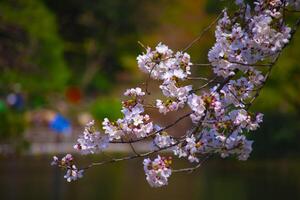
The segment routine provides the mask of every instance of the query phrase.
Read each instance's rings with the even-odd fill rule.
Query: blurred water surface
[[[154,189],[149,187],[145,180],[141,164],[141,160],[134,160],[127,162],[103,166],[94,168],[86,172],[85,177],[79,181],[71,183],[67,183],[63,178],[63,172],[50,166],[51,156],[43,156],[37,157],[29,156],[20,158],[0,159],[0,189],[1,199],[10,200],[18,199],[26,200],[41,199],[45,200],[50,199],[78,200],[87,199],[103,199],[107,200],[118,199],[142,200],[163,199],[168,199],[177,200],[181,199],[196,200],[217,200],[221,199],[226,200],[249,200],[247,199],[265,200],[300,199],[300,161],[288,160],[252,161],[242,162],[225,160],[213,160],[209,161],[201,168],[197,172],[190,174],[175,174],[171,177],[169,186],[164,188]],[[182,161],[176,160],[174,166],[183,166],[187,164]],[[86,157],[83,163],[87,163],[90,157]]]

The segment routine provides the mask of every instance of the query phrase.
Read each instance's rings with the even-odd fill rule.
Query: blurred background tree
[[[10,93],[20,93],[22,90],[22,96],[19,101],[20,105],[17,109],[14,107],[2,110],[0,118],[0,135],[1,139],[12,137],[14,142],[21,140],[23,142],[21,135],[26,127],[26,121],[24,111],[31,108],[41,105],[45,103],[47,94],[54,91],[62,91],[67,83],[71,73],[65,63],[64,56],[63,42],[58,34],[55,17],[41,1],[35,0],[21,1],[0,1],[0,67],[1,71],[0,76],[0,94],[5,100],[5,96]],[[5,106],[3,99],[1,103]],[[28,105],[24,105],[25,100]]]
[[[0,31],[1,35],[0,50],[0,67],[4,70],[1,74],[1,91],[11,90],[10,86],[16,83],[22,84],[22,89],[26,90],[29,94],[39,94],[42,96],[50,91],[63,90],[70,76],[70,71],[66,65],[64,57],[64,45],[57,30],[56,19],[54,14],[50,12],[46,6],[40,0],[30,0],[26,1],[18,0],[12,1],[0,1],[1,13],[0,18],[1,22]]]

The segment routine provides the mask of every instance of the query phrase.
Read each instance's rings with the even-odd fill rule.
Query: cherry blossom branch
[[[287,5],[293,7],[294,3],[287,4],[285,0],[263,1],[256,1],[253,9],[241,0],[236,2],[239,9],[230,17],[225,10],[189,44],[182,51],[174,52],[165,45],[160,43],[152,50],[138,42],[147,51],[137,57],[138,67],[148,75],[145,92],[140,88],[127,89],[124,95],[130,98],[123,102],[122,112],[124,117],[112,122],[105,118],[102,124],[104,133],[100,133],[95,127],[94,121],[88,124],[74,147],[84,153],[95,153],[103,151],[110,144],[129,144],[134,155],[117,158],[113,158],[99,162],[94,162],[79,170],[74,164],[74,158],[69,154],[60,160],[55,156],[53,164],[67,170],[65,177],[69,182],[82,177],[83,170],[96,166],[139,158],[144,158],[143,163],[147,181],[153,187],[160,187],[168,184],[168,179],[173,172],[192,172],[198,168],[213,154],[218,154],[223,158],[234,155],[240,160],[247,160],[252,150],[252,141],[247,139],[245,132],[253,131],[257,129],[262,121],[263,114],[250,113],[249,109],[270,77],[271,72],[281,53],[293,37],[300,23],[299,18],[293,27],[289,28],[285,23],[286,14],[285,9]],[[185,52],[203,37],[206,32],[217,23],[215,32],[216,42],[208,54],[209,64],[192,64],[190,56]],[[177,111],[188,106],[191,111],[180,117],[172,123],[162,128],[150,120],[150,116],[144,113],[146,108],[154,108],[163,114],[173,111]],[[159,155],[153,160],[147,157],[165,150],[172,150],[175,156],[186,158],[192,163],[197,163],[194,167],[172,170],[170,166],[172,162],[171,157],[163,157]],[[159,87],[167,100],[156,99],[156,104],[144,104],[144,94],[149,94],[148,85],[150,78],[163,82]],[[174,126],[187,117],[191,119],[193,126],[177,139],[165,131]],[[214,74],[212,78],[191,76],[191,66],[211,66]],[[154,149],[144,153],[139,153],[132,144],[143,140],[152,141]],[[206,81],[203,85],[195,89],[190,85],[183,85],[188,80]],[[258,67],[268,67],[266,73],[261,72]],[[213,83],[218,83],[208,90],[203,89]],[[271,59],[271,63],[263,63]]]
[[[86,167],[81,168],[81,170],[85,170],[90,168],[94,166],[97,166],[112,163],[118,162],[140,158],[146,157],[155,153],[160,152],[164,150],[168,149],[184,142],[186,138],[184,136],[183,138],[176,142],[170,145],[155,150],[140,154],[135,152],[135,150],[134,149],[135,155],[131,156],[128,156],[120,158],[115,158],[105,161],[100,162],[96,162],[92,163]],[[172,127],[178,123],[180,121],[188,116],[190,116],[193,112],[187,114],[182,116],[176,120],[176,121],[162,129],[154,133],[149,135],[147,138],[165,130]],[[233,75],[225,79],[224,82],[217,87],[216,91],[220,91],[224,86],[225,85],[230,81],[233,76]],[[193,134],[194,134],[199,131],[202,124],[204,120],[206,115],[204,115],[195,128],[193,132]],[[134,141],[121,141],[119,142],[111,141],[111,143],[131,143],[143,140],[146,138],[142,138]]]
[[[187,80],[200,80],[209,81],[209,79],[204,77],[187,77]]]
[[[142,154],[136,153],[135,155],[123,157],[121,158],[114,158],[106,161],[98,162],[94,162],[89,165],[85,167],[81,168],[81,170],[85,170],[90,168],[94,166],[98,166],[106,164],[118,162],[135,159],[137,158],[141,158],[146,157],[155,153],[162,152],[160,151],[166,150],[179,144],[180,144],[185,141],[185,138],[183,138],[178,141],[174,143],[164,147],[151,151],[144,153],[140,153]],[[198,126],[195,128],[194,133],[198,131],[199,128],[202,123],[202,121],[200,121]]]

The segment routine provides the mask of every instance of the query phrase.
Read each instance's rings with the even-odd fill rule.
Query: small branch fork
[[[129,144],[134,154],[129,156],[118,158],[113,158],[105,161],[99,162],[94,162],[87,166],[81,169],[88,169],[94,166],[98,166],[106,164],[124,161],[139,158],[143,158],[162,151],[170,149],[186,141],[187,134],[178,139],[172,144],[168,146],[150,151],[143,153],[138,153],[135,149],[132,143],[135,143],[153,137],[157,134],[162,132],[174,126],[184,119],[190,116],[194,112],[190,112],[180,117],[172,123],[161,129],[157,131],[152,133],[145,137],[127,141],[119,140],[110,141],[110,143],[117,144]],[[271,63],[263,64],[252,64],[250,65],[245,63],[231,62],[233,63],[241,65],[258,67],[261,66],[269,67],[265,75],[265,79],[263,83],[260,88],[256,89],[256,92],[253,97],[247,105],[246,103],[246,110],[248,110],[259,95],[261,90],[265,85],[270,76],[272,69],[278,60],[283,50],[287,45],[286,44],[281,51],[277,53]],[[180,169],[176,169],[172,170],[173,173],[186,172],[192,172],[202,166],[204,162],[208,160],[212,156],[212,152],[204,155],[198,164],[192,167]],[[197,37],[189,44],[182,50],[185,51],[192,47],[195,43],[199,41],[206,32],[215,25],[222,15],[222,12],[211,24],[202,31],[198,37]],[[199,80],[203,80],[208,81],[203,85],[191,92],[195,92],[204,88],[217,79],[219,77],[214,77],[211,79],[203,79],[199,76]],[[215,91],[218,92],[236,75],[232,75],[223,80],[218,86]],[[201,130],[202,124],[205,123],[206,113],[199,122],[195,128],[192,133],[195,133]],[[291,40],[300,24],[300,17],[296,22],[292,28],[291,35]],[[211,66],[211,62],[207,64],[192,64],[195,66]],[[288,12],[293,12],[288,10],[284,9]],[[140,43],[142,47],[146,49],[141,43]]]
[[[174,173],[178,173],[185,172],[191,173],[194,172],[194,171],[202,166],[205,162],[206,161],[213,155],[211,154],[209,154],[205,156],[198,164],[193,167],[179,169],[175,169],[171,171]]]
[[[188,50],[189,49],[204,36],[218,21],[221,17],[222,17],[223,13],[222,11],[213,22],[208,26],[204,29],[202,31],[197,37],[182,50],[184,52]]]

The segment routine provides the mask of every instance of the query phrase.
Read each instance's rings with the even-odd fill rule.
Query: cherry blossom
[[[282,51],[289,42],[295,30],[285,24],[284,12],[290,9],[294,10],[300,7],[300,0],[256,0],[251,6],[242,0],[235,0],[235,6],[237,10],[234,14],[228,13],[225,8],[216,22],[215,36],[216,40],[207,55],[210,67],[215,78],[209,80],[199,89],[189,82],[192,69],[197,64],[192,64],[190,55],[186,52],[188,48],[183,51],[173,51],[167,45],[160,43],[154,48],[147,47],[145,52],[137,57],[138,68],[148,76],[145,85],[147,91],[148,79],[153,79],[158,82],[162,98],[149,100],[146,96],[151,94],[138,87],[127,89],[124,94],[125,99],[122,103],[121,112],[123,116],[115,121],[105,118],[102,123],[103,133],[96,129],[94,122],[89,122],[75,147],[83,153],[99,153],[108,147],[109,143],[130,144],[133,155],[92,164],[83,169],[91,168],[91,166],[149,156],[153,154],[158,154],[164,150],[170,150],[176,157],[185,159],[192,164],[198,163],[194,169],[200,166],[206,156],[215,154],[223,158],[231,156],[241,160],[247,160],[252,152],[252,141],[247,138],[250,133],[258,129],[263,120],[263,113],[253,113],[250,108],[268,79],[272,68]],[[151,187],[161,187],[167,185],[169,177],[176,171],[170,168],[172,162],[171,158],[158,156],[153,160],[146,158],[143,162],[146,179]],[[76,168],[72,155],[68,154],[61,159],[54,157],[52,164],[67,170],[65,177],[69,182],[82,177],[84,170]],[[160,122],[152,119],[148,111],[148,107],[155,109],[163,115],[172,112],[177,115],[178,111],[188,112],[169,125],[161,129]],[[172,131],[166,130],[179,123],[186,118],[193,124],[178,137],[172,136]],[[141,141],[150,141],[153,150],[146,153],[138,153],[132,144]],[[191,171],[191,168],[187,168],[177,171]],[[188,47],[192,46],[197,40],[194,40]]]
[[[66,173],[64,177],[66,179],[67,179],[68,182],[74,181],[78,179],[83,177],[83,173],[84,171],[82,170],[78,170],[76,166],[74,165],[72,165],[71,168],[68,168]]]
[[[175,141],[170,135],[169,136],[167,132],[163,132],[156,134],[155,139],[153,141],[155,147],[162,148],[170,146],[175,143]]]
[[[70,154],[66,154],[68,155],[64,156],[60,161],[58,157],[54,156],[51,165],[56,165],[61,168],[67,170],[65,175],[64,178],[69,182],[74,181],[78,179],[83,177],[83,174],[84,170],[81,170],[76,167],[73,163],[74,163],[74,159],[72,155]]]
[[[84,134],[80,136],[76,145],[74,145],[74,148],[80,151],[84,154],[93,154],[102,151],[102,150],[107,148],[109,143],[109,139],[108,135],[103,134],[96,130],[95,125],[95,121],[92,121],[87,124],[83,133]]]
[[[146,179],[151,187],[160,187],[164,186],[168,184],[168,179],[171,175],[172,174],[172,170],[170,168],[170,164],[171,166],[172,162],[171,158],[168,158],[157,156],[157,158],[156,158],[152,161],[148,158],[143,160],[144,170],[146,175]]]
[[[102,124],[105,133],[109,135],[109,140],[111,141],[115,139],[120,139],[125,136],[128,137],[133,137],[140,138],[146,136],[153,131],[153,124],[150,120],[149,114],[143,114],[145,110],[143,104],[142,105],[143,99],[139,99],[146,94],[139,88],[129,89],[123,94],[132,98],[123,102],[123,107],[121,111],[125,117],[119,119],[115,122],[111,122],[109,119],[105,118]]]

